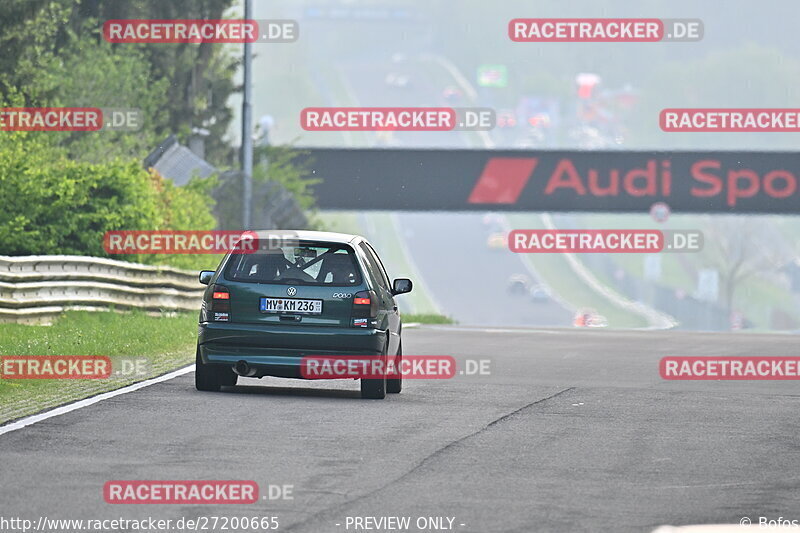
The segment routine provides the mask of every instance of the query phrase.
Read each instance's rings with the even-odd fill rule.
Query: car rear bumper
[[[269,376],[300,378],[302,357],[330,355],[351,355],[374,356],[382,354],[386,348],[387,332],[380,329],[301,326],[289,326],[223,323],[200,323],[198,342],[201,360],[206,364],[232,366],[242,360],[256,372],[254,377]]]

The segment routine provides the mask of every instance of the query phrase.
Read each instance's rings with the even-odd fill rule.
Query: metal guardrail
[[[197,273],[164,266],[152,266],[96,257],[51,255],[53,256],[0,256],[0,321],[27,323],[48,322],[66,310],[140,309],[152,312],[199,311],[204,287],[197,281]]]

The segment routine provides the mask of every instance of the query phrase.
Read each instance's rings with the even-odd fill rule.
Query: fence
[[[152,312],[199,311],[204,287],[198,283],[197,273],[163,266],[151,266],[94,257],[55,256],[28,256],[20,257],[0,256],[0,321],[26,323],[47,323],[66,310],[138,309]]]

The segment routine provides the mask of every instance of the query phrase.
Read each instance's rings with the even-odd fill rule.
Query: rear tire
[[[231,369],[224,367],[218,367],[214,365],[203,364],[198,347],[196,355],[195,385],[197,390],[201,391],[216,392],[220,391],[221,386],[232,386],[236,384],[238,377]]]
[[[387,378],[387,392],[396,394],[401,392],[402,390],[403,379],[400,371],[400,367],[402,359],[402,343],[400,343],[395,361],[394,367],[396,372]]]
[[[382,379],[360,379],[361,395],[361,399],[384,399],[386,395],[387,385],[387,378],[385,372]],[[384,369],[386,362],[386,354],[382,354],[382,358],[384,362]]]
[[[220,384],[224,386],[236,386],[239,376],[230,368],[225,367],[217,370],[220,380]]]

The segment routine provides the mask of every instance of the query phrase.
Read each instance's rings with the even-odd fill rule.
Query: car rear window
[[[231,254],[223,275],[227,280],[244,282],[328,286],[353,286],[361,283],[362,277],[353,251],[349,246],[341,244],[296,241],[279,246],[271,246],[267,249],[262,249],[252,254]]]

